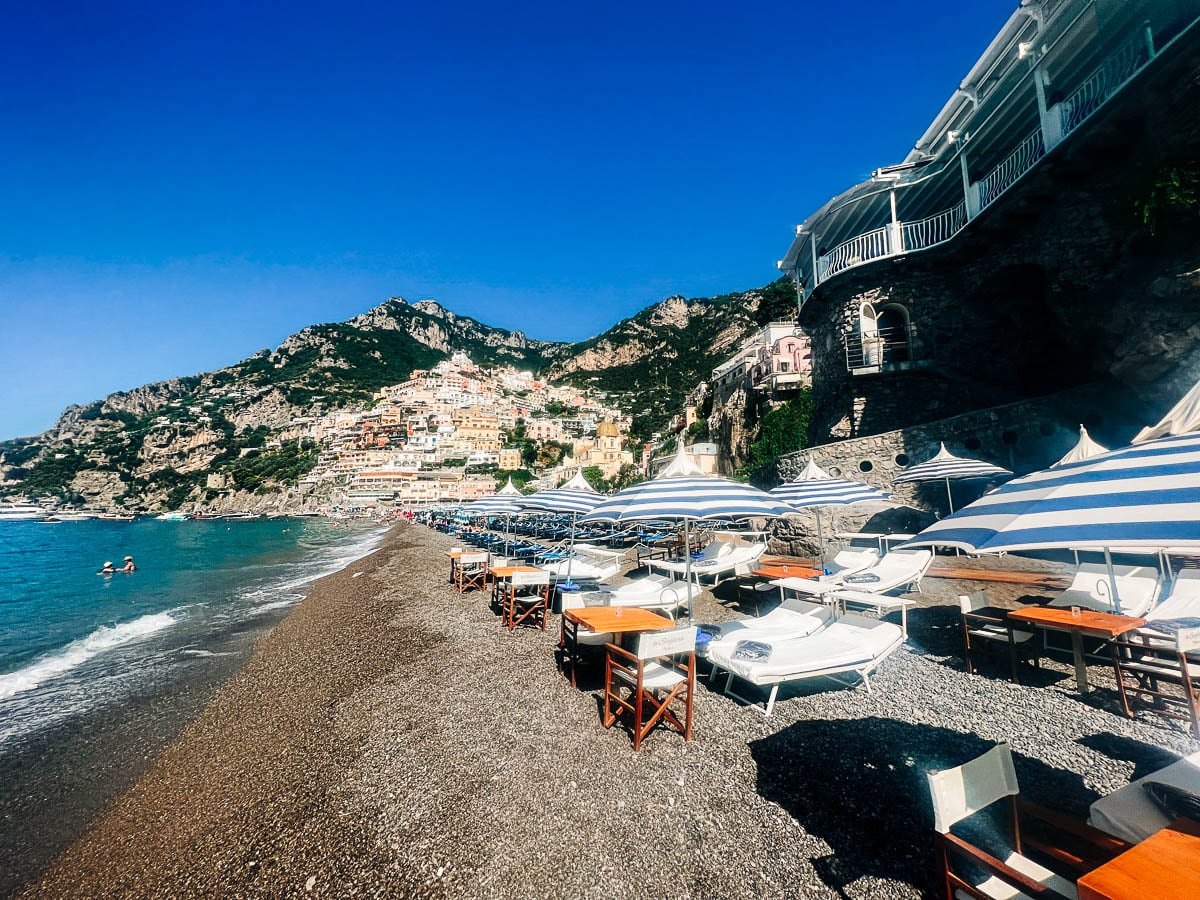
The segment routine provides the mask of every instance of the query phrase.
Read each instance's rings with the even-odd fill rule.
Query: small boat
[[[162,521],[185,521],[190,518],[187,514],[179,512],[167,512],[157,516],[155,520]]]
[[[136,517],[134,514],[108,513],[101,513],[96,518],[102,521],[112,521],[129,522],[134,521]]]
[[[71,510],[61,510],[53,514],[58,520],[64,522],[85,521],[94,519],[98,516],[93,513],[89,513]]]
[[[63,520],[53,515],[49,515],[39,521],[39,524],[60,524]]]
[[[5,502],[0,504],[0,521],[37,521],[45,518],[48,514],[47,510],[33,504]]]

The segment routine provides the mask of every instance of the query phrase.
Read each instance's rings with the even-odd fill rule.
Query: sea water
[[[194,669],[199,658],[238,652],[236,635],[252,633],[257,622],[302,599],[304,585],[369,552],[381,537],[381,529],[345,527],[319,518],[283,519],[41,523],[0,521],[0,765],[6,751],[36,732],[144,692]],[[106,560],[122,567],[125,555],[133,556],[137,568],[133,573],[96,574]]]

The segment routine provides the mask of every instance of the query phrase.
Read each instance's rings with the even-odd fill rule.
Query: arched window
[[[899,305],[888,305],[879,310],[876,319],[876,327],[879,335],[884,341],[883,347],[884,351],[883,362],[888,363],[907,362],[911,357],[909,342],[909,318],[907,309]]]

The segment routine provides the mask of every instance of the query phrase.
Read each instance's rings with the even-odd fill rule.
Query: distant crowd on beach
[[[114,568],[113,561],[105,561],[102,567],[97,574],[107,575],[114,574],[118,572],[131,573],[135,571],[136,567],[132,556],[126,555],[123,560],[124,565],[120,568]]]

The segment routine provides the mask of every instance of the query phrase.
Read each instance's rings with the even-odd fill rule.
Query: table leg
[[[1087,693],[1089,689],[1087,672],[1083,649],[1083,639],[1082,634],[1073,630],[1070,634],[1075,666],[1077,687],[1080,693]]]

